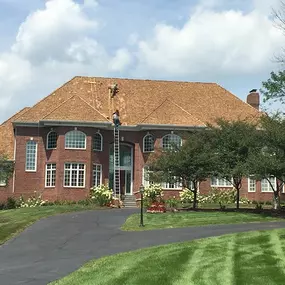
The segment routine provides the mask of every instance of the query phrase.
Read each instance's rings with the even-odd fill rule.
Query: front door
[[[133,175],[133,147],[127,144],[120,144],[120,188],[121,194],[126,195],[132,195]],[[109,167],[109,188],[114,189],[114,148],[113,143],[111,146],[110,144]]]

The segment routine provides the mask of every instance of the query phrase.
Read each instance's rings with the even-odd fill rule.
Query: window
[[[261,182],[261,192],[272,192],[272,189],[269,182],[268,183],[267,179],[262,179]],[[276,178],[274,177],[270,177],[269,179],[274,188],[275,190],[276,188]]]
[[[146,187],[148,187],[153,184],[155,183],[152,181],[150,181],[149,173],[150,174],[152,172],[148,166],[147,166],[143,168],[142,171],[142,184]]]
[[[228,187],[232,186],[231,182],[230,182],[227,180],[223,178],[212,177],[211,180],[211,186],[216,187]]]
[[[31,140],[26,143],[26,163],[25,170],[28,171],[36,171],[37,157],[37,144],[35,141]]]
[[[102,151],[103,149],[103,138],[101,134],[100,133],[96,133],[93,138],[93,150],[96,151]]]
[[[81,163],[65,163],[64,182],[64,186],[67,187],[85,187],[85,164]]]
[[[45,187],[55,187],[56,175],[56,164],[54,163],[48,163],[50,164],[46,164]]]
[[[162,138],[162,148],[165,150],[173,150],[175,147],[179,149],[182,144],[182,138],[177,135],[172,134],[168,134]]]
[[[249,177],[248,180],[248,192],[256,192],[256,180],[251,177]]]
[[[143,139],[143,152],[153,152],[154,150],[154,138],[151,134],[147,134]]]
[[[100,164],[94,164],[93,167],[93,186],[98,186],[102,184],[102,165]]]
[[[57,145],[57,140],[58,136],[56,132],[54,131],[52,131],[48,133],[47,138],[47,149],[56,149]]]
[[[169,182],[165,182],[161,183],[162,188],[167,189],[180,189],[182,188],[182,184],[180,180],[175,177],[172,177],[171,180],[173,181]]]
[[[67,133],[66,132],[65,139],[65,148],[68,149],[86,149],[86,136],[83,132],[75,130]]]

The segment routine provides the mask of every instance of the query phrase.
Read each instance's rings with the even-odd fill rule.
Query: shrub
[[[7,200],[5,207],[7,209],[13,209],[17,208],[17,203],[16,199],[12,197],[8,197]]]
[[[178,201],[174,195],[173,197],[168,199],[165,201],[166,203],[169,208],[176,208],[179,202],[179,199]]]
[[[44,206],[49,202],[44,200],[43,201],[41,194],[37,195],[36,191],[35,191],[33,196],[29,197],[26,201],[23,196],[20,197],[19,202],[19,206],[20,208],[29,207],[35,207]]]
[[[194,193],[190,190],[188,188],[184,188],[186,189],[182,189],[184,190],[178,194],[180,194],[180,197],[181,203],[192,203],[194,198]],[[199,195],[197,195],[197,199],[199,200]]]
[[[160,184],[153,184],[148,187],[146,187],[144,193],[144,197],[145,199],[151,201],[149,202],[154,202],[158,200],[162,200],[161,199],[163,195],[163,191],[162,188]]]
[[[206,196],[206,199],[204,200],[206,203],[210,203],[219,204],[220,206],[221,207],[226,204],[231,204],[235,202],[236,200],[236,191],[235,189],[227,190],[221,190],[216,188],[212,188],[208,195],[204,195]]]
[[[154,202],[152,202],[150,206],[147,210],[146,212],[149,213],[165,213],[166,211],[166,209],[164,203],[160,201],[161,202],[156,201]]]
[[[248,198],[242,197],[240,199],[240,203],[246,205],[251,204],[251,202]]]
[[[103,185],[99,185],[101,186],[98,186],[91,188],[90,193],[90,198],[97,204],[101,206],[105,206],[111,203],[112,199],[112,190],[110,190],[107,186]]]

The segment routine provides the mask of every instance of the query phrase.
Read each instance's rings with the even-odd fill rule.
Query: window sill
[[[63,188],[67,188],[66,189],[68,188],[77,189],[84,189],[87,187],[83,186],[63,186]]]

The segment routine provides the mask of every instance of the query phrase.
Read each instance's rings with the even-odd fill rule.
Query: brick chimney
[[[259,110],[260,101],[260,97],[258,91],[257,93],[257,89],[252,89],[249,93],[247,97],[247,103],[256,109]]]

